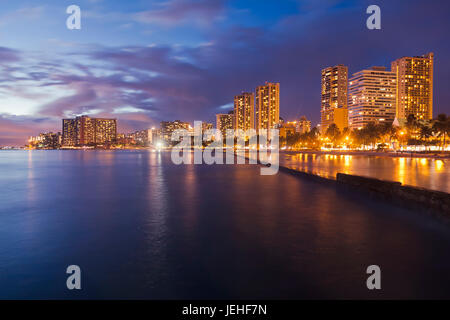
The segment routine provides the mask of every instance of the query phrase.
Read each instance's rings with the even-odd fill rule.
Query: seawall
[[[409,206],[414,205],[422,208],[429,209],[442,218],[446,219],[450,219],[450,194],[444,192],[431,190],[423,188],[405,185],[403,185],[399,182],[383,180],[367,177],[338,173],[336,177],[336,183],[348,185],[358,189],[380,194],[385,198],[398,202],[399,200],[409,205]]]
[[[280,165],[279,171],[303,178],[331,185],[344,186],[363,192],[368,193],[372,195],[379,196],[394,203],[420,211],[441,219],[450,225],[450,194],[445,192],[437,191],[419,187],[404,185],[400,182],[384,180],[368,177],[341,173],[337,173],[336,177],[325,177]],[[249,160],[247,156],[245,160]]]
[[[353,189],[356,191],[366,193],[389,201],[401,206],[410,208],[434,217],[450,225],[450,194],[444,192],[406,185],[396,181],[391,181],[368,177],[339,173],[335,177],[324,177],[314,174],[293,169],[280,165],[279,171],[303,178],[331,185],[342,186]]]

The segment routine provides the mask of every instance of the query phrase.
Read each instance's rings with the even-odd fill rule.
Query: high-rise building
[[[233,111],[231,111],[227,114],[217,114],[216,117],[216,128],[221,131],[223,139],[226,139],[226,130],[230,130],[234,129],[234,121],[235,123]]]
[[[208,130],[209,130],[213,129],[214,125],[211,123],[202,122],[202,134],[206,132]]]
[[[308,119],[304,116],[302,116],[299,120],[295,122],[296,132],[302,134],[307,133],[311,131],[311,121],[307,120]]]
[[[397,76],[397,92],[396,96],[397,112],[396,116],[400,119],[407,119],[409,115],[414,115],[416,119],[432,119],[433,115],[433,76],[434,54],[430,53],[425,55],[414,57],[403,57],[391,63],[391,71],[395,72]]]
[[[64,146],[79,146],[95,144],[101,144],[114,142],[117,138],[117,119],[92,118],[85,116],[81,116],[74,119],[62,119],[63,133],[62,141]]]
[[[166,141],[166,142],[170,142],[171,141],[172,133],[176,130],[181,130],[183,129],[188,131],[192,131],[192,129],[191,125],[187,122],[183,122],[179,120],[174,120],[176,121],[165,121],[161,122],[161,131],[162,139]]]
[[[97,118],[93,119],[94,124],[95,139],[94,142],[96,144],[100,144],[114,142],[117,137],[117,119],[112,119]]]
[[[282,138],[286,139],[287,137],[295,135],[296,131],[295,123],[293,122],[287,122],[289,123],[284,123],[279,126],[279,137]]]
[[[266,82],[265,85],[259,86],[256,88],[255,103],[256,107],[255,118],[255,128],[258,134],[260,134],[262,130],[268,130],[276,127],[280,120],[280,83],[274,83]]]
[[[86,145],[95,143],[96,139],[96,135],[95,128],[96,119],[91,118],[87,116],[81,116],[78,121],[79,121],[78,142],[79,145]]]
[[[162,131],[160,128],[152,128],[151,131],[151,139],[150,144],[154,145],[158,145],[156,144],[161,143],[161,139]]]
[[[376,123],[385,122],[392,123],[396,115],[396,73],[387,71],[385,67],[372,67],[372,68],[354,73],[352,77],[349,81],[349,90],[348,111],[349,127],[352,129],[360,129],[371,122]]]
[[[44,148],[49,149],[56,149],[60,148],[61,144],[61,134],[60,132],[56,133],[53,133],[52,132],[44,134],[44,139],[43,144],[44,142]]]
[[[78,134],[78,123],[77,119],[63,119],[62,122],[62,127],[63,125],[62,131],[63,135],[62,142],[63,146],[75,146],[77,145],[79,141]]]
[[[130,138],[136,142],[136,143],[144,146],[148,146],[155,143],[153,142],[157,139],[157,129],[153,128],[149,129],[148,129],[137,131],[128,135],[128,138]]]
[[[235,120],[234,127],[236,129],[240,129],[244,131],[255,128],[254,121],[254,93],[243,92],[243,93],[234,97],[234,122]]]
[[[348,126],[347,94],[348,82],[348,70],[347,66],[341,65],[336,65],[338,66],[329,67],[322,70],[321,83],[321,130],[325,132],[329,125],[335,123],[341,130]]]
[[[30,137],[28,141],[30,147],[40,149],[56,149],[60,148],[61,144],[61,133],[45,132],[47,133],[41,133],[37,136]]]
[[[207,134],[208,130],[210,130],[214,129],[214,127],[213,123],[202,122],[202,132],[203,138],[209,140],[207,141],[212,141],[213,139],[213,135],[211,135]]]

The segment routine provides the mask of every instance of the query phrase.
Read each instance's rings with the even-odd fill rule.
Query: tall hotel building
[[[256,103],[255,124],[255,128],[258,134],[263,130],[268,130],[274,128],[279,123],[280,119],[280,83],[272,83],[266,82],[265,85],[259,86],[256,88],[255,105]]]
[[[397,94],[396,98],[397,110],[397,118],[405,119],[412,114],[418,119],[432,119],[433,115],[433,75],[434,53],[429,53],[425,55],[416,57],[403,57],[391,63],[391,71],[395,72],[397,76]]]
[[[79,122],[75,119],[63,119],[62,122],[62,145],[65,146],[75,146],[78,144],[79,140]]]
[[[190,124],[187,122],[183,122],[179,120],[174,120],[176,121],[162,121],[160,125],[161,125],[161,131],[162,139],[166,141],[168,143],[170,142],[172,138],[172,134],[177,130],[183,130],[192,131],[191,128]]]
[[[371,122],[377,123],[384,122],[392,123],[396,115],[396,90],[397,84],[395,72],[386,71],[386,67],[372,67],[372,68],[355,73],[349,81],[349,92],[348,109],[349,127],[352,129],[360,129]]]
[[[244,131],[255,128],[254,123],[254,94],[245,92],[241,94],[234,97],[234,129],[240,129]]]
[[[341,130],[348,126],[347,92],[348,84],[348,68],[343,65],[336,65],[338,66],[329,67],[322,70],[321,83],[321,130],[324,131],[334,122]]]
[[[117,120],[115,119],[91,118],[87,116],[81,116],[74,119],[62,119],[62,126],[63,136],[62,141],[64,146],[79,146],[93,144],[100,144],[114,142],[117,138]]]
[[[223,139],[227,138],[226,137],[226,131],[234,129],[234,123],[235,123],[233,111],[231,111],[227,114],[217,114],[216,117],[216,128],[221,131]]]

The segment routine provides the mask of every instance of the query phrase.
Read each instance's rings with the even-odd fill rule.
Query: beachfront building
[[[348,84],[348,67],[341,64],[340,65],[329,67],[322,70],[321,79],[321,129],[324,133],[330,125],[334,123],[342,130],[348,126],[347,92]]]
[[[225,114],[217,114],[216,117],[216,127],[221,133],[224,140],[226,139],[226,131],[229,130],[233,130],[234,128],[234,121],[235,123],[234,117],[234,113],[235,112],[231,111],[229,113]]]
[[[244,92],[234,97],[234,128],[243,130],[244,132],[250,129],[255,129],[254,120],[254,93]]]
[[[395,73],[397,77],[396,104],[397,105],[396,116],[401,119],[407,119],[409,115],[413,115],[417,119],[431,120],[433,116],[433,78],[434,56],[433,52],[425,55],[413,57],[403,57],[391,63],[391,71]]]
[[[62,119],[62,142],[63,146],[80,146],[104,144],[115,142],[117,138],[117,119],[96,118],[92,118],[88,116],[80,116],[73,119]]]
[[[256,88],[255,103],[256,107],[255,118],[255,128],[258,134],[261,134],[263,130],[267,131],[276,127],[280,120],[280,83],[274,83],[266,82],[265,84]]]
[[[187,122],[183,122],[179,120],[174,120],[176,121],[162,121],[161,124],[161,139],[163,139],[166,143],[170,143],[171,141],[172,135],[175,131],[176,130],[186,130],[190,132],[192,132],[192,126]]]
[[[371,67],[371,68],[354,73],[349,83],[348,118],[349,124],[349,128],[354,129],[361,129],[369,123],[392,123],[396,115],[396,74],[390,71],[386,71],[386,67]]]

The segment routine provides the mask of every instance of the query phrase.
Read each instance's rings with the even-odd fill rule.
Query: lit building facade
[[[215,126],[211,123],[202,122],[202,134],[206,132],[208,130],[212,130],[214,127]]]
[[[255,116],[255,128],[258,134],[259,134],[264,130],[268,131],[270,129],[275,128],[278,124],[280,120],[280,83],[272,83],[266,82],[265,85],[259,86],[256,88],[255,103],[256,107]]]
[[[355,73],[349,81],[348,119],[350,129],[361,129],[369,123],[381,123],[385,122],[390,123],[394,121],[396,114],[396,96],[397,80],[395,72],[386,71],[386,67],[372,67],[372,68]]]
[[[179,130],[183,129],[191,132],[193,130],[192,129],[191,125],[187,122],[183,122],[179,120],[174,120],[176,121],[165,121],[161,122],[161,137],[164,141],[169,142],[171,141],[172,134],[175,130]]]
[[[158,130],[154,128],[150,129],[147,129],[139,131],[137,131],[133,133],[128,135],[128,137],[135,141],[138,144],[145,146],[149,146],[155,143],[153,142],[157,140],[158,140]]]
[[[302,116],[299,120],[295,122],[296,132],[302,134],[307,133],[311,131],[311,121],[307,120],[308,119],[304,116]]]
[[[226,130],[233,130],[234,128],[234,124],[235,120],[234,119],[234,115],[233,111],[232,111],[227,114],[217,114],[216,117],[216,128],[220,131],[221,131],[223,139],[225,139],[226,135]]]
[[[94,143],[97,144],[109,143],[114,142],[117,138],[117,121],[118,120],[114,119],[95,118],[94,121],[94,125],[95,139]]]
[[[37,136],[30,137],[28,141],[30,147],[40,149],[57,149],[61,147],[62,140],[60,132],[56,133],[50,132],[46,133],[41,133]]]
[[[115,142],[117,138],[117,119],[91,118],[87,116],[81,116],[74,119],[62,119],[63,135],[62,141],[64,146],[80,146],[96,144],[102,144]]]
[[[244,131],[255,128],[254,121],[255,116],[254,111],[254,94],[252,93],[245,92],[241,94],[234,97],[234,129],[240,129]]]
[[[96,120],[87,116],[82,116],[80,117],[75,120],[79,122],[78,131],[78,143],[76,144],[83,145],[94,144],[96,140],[96,136],[95,125]]]
[[[63,132],[62,142],[63,146],[75,146],[77,145],[79,141],[78,134],[78,130],[79,126],[77,120],[75,119],[63,119],[62,122],[62,134]]]
[[[347,92],[348,86],[348,70],[347,66],[341,65],[336,65],[338,66],[329,67],[322,70],[321,79],[321,130],[325,132],[329,125],[335,123],[341,130],[348,126]]]
[[[433,52],[425,55],[416,57],[403,57],[391,63],[391,69],[397,76],[397,90],[396,99],[397,109],[396,116],[400,119],[407,119],[409,115],[414,115],[416,119],[432,119],[433,115],[433,78],[434,56]]]
[[[279,137],[282,138],[286,139],[290,136],[291,136],[295,135],[296,131],[295,125],[291,124],[292,123],[288,123],[281,126],[280,125],[279,132]]]

